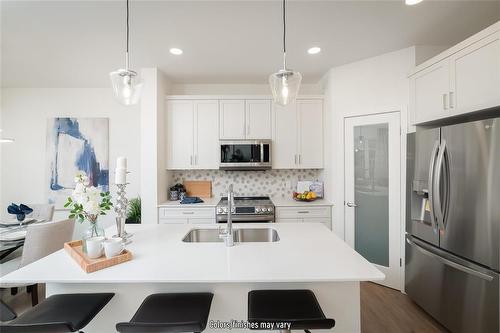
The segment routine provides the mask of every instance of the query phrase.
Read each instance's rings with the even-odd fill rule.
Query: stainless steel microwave
[[[271,140],[220,140],[220,164],[219,168],[223,170],[262,170],[271,169],[272,166],[271,161]]]

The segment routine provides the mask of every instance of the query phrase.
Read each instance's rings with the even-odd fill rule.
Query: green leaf
[[[67,217],[71,219],[75,217],[75,214],[71,214]]]

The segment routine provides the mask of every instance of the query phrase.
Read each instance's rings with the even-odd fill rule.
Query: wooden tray
[[[90,273],[109,267],[123,263],[132,259],[132,253],[125,249],[122,254],[116,256],[108,259],[104,255],[96,259],[92,259],[87,256],[83,251],[83,240],[76,240],[64,244],[64,248],[68,253],[80,266],[86,273]]]
[[[196,196],[202,198],[211,198],[212,196],[212,182],[210,181],[184,181],[183,184],[185,187],[188,196]]]

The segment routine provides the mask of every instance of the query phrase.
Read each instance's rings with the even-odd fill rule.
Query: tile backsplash
[[[321,170],[314,169],[312,170],[277,170],[255,171],[234,171],[212,170],[196,170],[174,171],[172,175],[173,184],[180,183],[186,180],[208,180],[212,181],[212,191],[214,196],[226,196],[228,187],[232,182],[234,189],[235,196],[254,196],[289,197],[296,188],[297,181],[306,180],[321,180]]]

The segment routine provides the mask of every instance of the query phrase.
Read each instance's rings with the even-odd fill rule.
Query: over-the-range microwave
[[[271,161],[271,140],[220,140],[220,164],[219,168],[222,170],[262,170],[271,169],[272,166]]]

